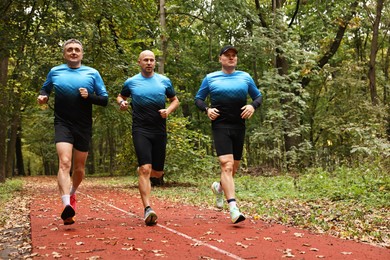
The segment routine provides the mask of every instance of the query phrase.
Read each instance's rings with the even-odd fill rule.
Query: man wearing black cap
[[[247,73],[242,71],[236,70],[238,50],[234,47],[229,45],[222,48],[219,55],[219,61],[222,66],[221,71],[217,71],[209,74],[204,78],[195,98],[195,104],[200,110],[205,111],[211,121],[214,144],[221,167],[221,173],[220,182],[214,182],[211,186],[212,191],[216,196],[216,206],[223,209],[224,199],[224,194],[229,205],[231,219],[234,224],[245,220],[245,216],[240,212],[237,206],[235,196],[234,174],[237,172],[242,155],[245,136],[245,120],[250,118],[262,102],[262,95],[251,76]],[[210,96],[210,107],[204,102],[209,94]],[[252,99],[252,104],[246,104],[248,94]]]

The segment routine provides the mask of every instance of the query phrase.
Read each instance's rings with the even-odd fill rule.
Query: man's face
[[[75,66],[79,66],[83,57],[83,51],[82,46],[76,43],[70,43],[64,47],[64,58],[67,62],[70,67]]]
[[[152,53],[154,52],[146,51],[140,55],[138,62],[142,72],[144,75],[149,76],[153,74],[154,72],[156,60],[155,62],[155,55]]]
[[[225,67],[236,67],[238,58],[237,57],[237,53],[232,49],[229,50],[225,52],[225,53],[221,55],[219,59],[222,66]]]

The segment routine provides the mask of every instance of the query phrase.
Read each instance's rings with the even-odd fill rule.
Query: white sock
[[[62,201],[64,206],[70,205],[70,195],[63,195],[62,197]]]
[[[70,195],[72,195],[76,193],[76,189],[72,186],[70,191]]]
[[[229,202],[229,209],[231,209],[237,207],[236,201],[233,201]]]

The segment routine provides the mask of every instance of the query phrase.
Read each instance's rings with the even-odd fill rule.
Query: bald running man
[[[150,177],[161,178],[164,173],[164,165],[165,161],[167,140],[166,121],[167,117],[178,108],[179,102],[170,79],[163,75],[154,72],[156,61],[154,53],[148,49],[140,53],[138,60],[141,72],[125,81],[120,94],[116,97],[121,111],[127,110],[130,104],[132,108],[132,117],[133,121],[132,128],[132,132],[133,142],[138,161],[139,190],[144,208],[144,215],[145,225],[152,226],[157,223],[157,214],[151,207],[150,201],[151,187]],[[170,103],[166,109],[166,98]],[[131,102],[127,101],[130,96]]]

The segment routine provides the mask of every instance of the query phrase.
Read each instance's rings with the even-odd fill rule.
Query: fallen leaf
[[[244,248],[248,248],[248,245],[243,244],[240,242],[236,242],[236,245],[240,246]]]

